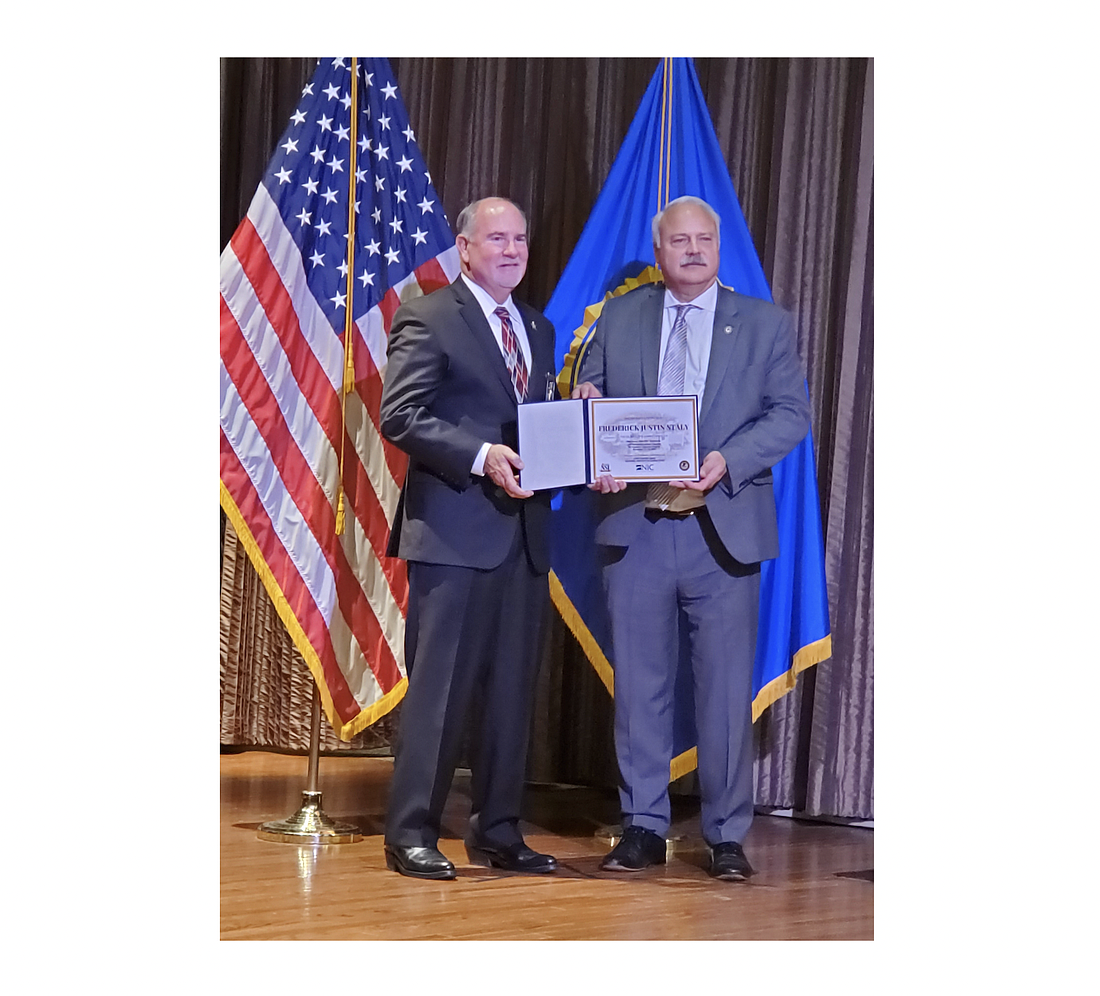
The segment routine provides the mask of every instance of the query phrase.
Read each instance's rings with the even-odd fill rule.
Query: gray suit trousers
[[[698,746],[698,771],[702,802],[701,823],[708,844],[743,840],[753,815],[751,687],[759,604],[759,564],[741,565],[729,556],[704,511],[681,519],[646,513],[646,520],[629,547],[603,547],[603,576],[609,604],[614,652],[615,744],[622,781],[620,800],[625,825],[637,825],[666,837],[670,825],[669,768],[673,750],[673,691],[680,645],[679,626],[689,626]]]

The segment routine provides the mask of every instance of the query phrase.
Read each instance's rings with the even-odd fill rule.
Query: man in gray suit
[[[600,866],[612,871],[635,871],[664,862],[670,817],[668,782],[673,746],[672,699],[681,625],[687,627],[691,648],[703,836],[710,849],[709,874],[722,880],[743,880],[753,873],[741,845],[753,815],[751,690],[759,601],[760,562],[779,553],[771,470],[809,431],[809,408],[790,315],[772,304],[736,293],[717,283],[720,218],[699,198],[681,197],[653,219],[654,250],[665,284],[647,284],[605,304],[583,364],[574,397],[676,395],[699,395],[700,480],[641,486],[602,476],[592,487],[602,494],[596,535],[608,599],[615,666],[615,743],[620,772],[624,835]]]
[[[437,848],[441,817],[461,748],[468,711],[480,712],[472,761],[472,811],[466,841],[471,860],[516,872],[555,872],[555,859],[526,847],[518,826],[538,654],[548,611],[548,541],[549,492],[531,493],[518,485],[517,406],[525,400],[542,401],[554,374],[554,328],[541,314],[513,300],[511,293],[524,276],[528,257],[526,219],[513,202],[491,197],[469,205],[458,216],[456,242],[463,272],[451,285],[399,308],[392,324],[381,409],[381,433],[410,456],[387,553],[408,561],[409,594],[404,655],[410,685],[403,702],[385,832],[387,866],[402,874],[426,879],[454,879],[455,867]]]

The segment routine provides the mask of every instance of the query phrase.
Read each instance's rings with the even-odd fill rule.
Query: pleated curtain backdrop
[[[719,141],[776,302],[794,314],[810,392],[825,543],[834,657],[802,674],[797,689],[768,710],[757,724],[757,805],[853,819],[873,819],[873,61],[869,59],[696,59],[695,65]],[[514,198],[529,214],[531,244],[528,274],[517,295],[540,309],[546,304],[591,209],[657,64],[657,59],[483,59],[397,58],[390,60],[419,144],[450,220],[471,200],[492,193]],[[222,744],[302,750],[307,746],[312,681],[235,537],[222,519]],[[617,781],[611,734],[611,700],[569,632],[556,618],[544,648],[529,774],[533,780],[611,786]],[[221,250],[239,223],[316,59],[222,59],[221,74]],[[322,723],[323,750],[388,750],[401,708],[345,745]]]

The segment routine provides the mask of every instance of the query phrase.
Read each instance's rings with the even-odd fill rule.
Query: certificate
[[[670,397],[653,397],[580,399],[519,405],[518,434],[519,454],[525,465],[519,476],[520,486],[529,491],[588,484],[604,474],[633,483],[699,480],[697,408],[697,396]]]
[[[533,491],[563,487],[588,483],[587,468],[587,452],[585,444],[586,402],[580,399],[521,404],[518,409],[518,450],[524,466],[519,475],[520,488]]]
[[[699,480],[697,407],[698,399],[695,395],[624,398],[594,398],[589,401],[589,425],[590,481],[604,475],[630,482],[665,482],[675,480]]]

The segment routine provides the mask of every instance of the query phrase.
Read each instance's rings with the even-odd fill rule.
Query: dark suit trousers
[[[680,519],[649,515],[629,548],[606,547],[604,573],[613,633],[616,752],[621,776],[620,800],[625,825],[637,825],[666,836],[670,825],[669,768],[673,750],[673,696],[681,625],[687,625],[690,638],[703,835],[708,844],[743,840],[753,815],[751,689],[759,600],[759,565],[741,566],[725,551],[704,512]]]
[[[468,715],[472,713],[472,813],[468,836],[505,846],[522,840],[518,827],[538,659],[548,608],[548,578],[532,571],[519,540],[502,566],[489,570],[409,562],[409,600],[406,630],[406,666],[410,684],[402,704],[385,833],[386,843],[408,846],[436,846],[440,832],[442,814],[462,747]]]

